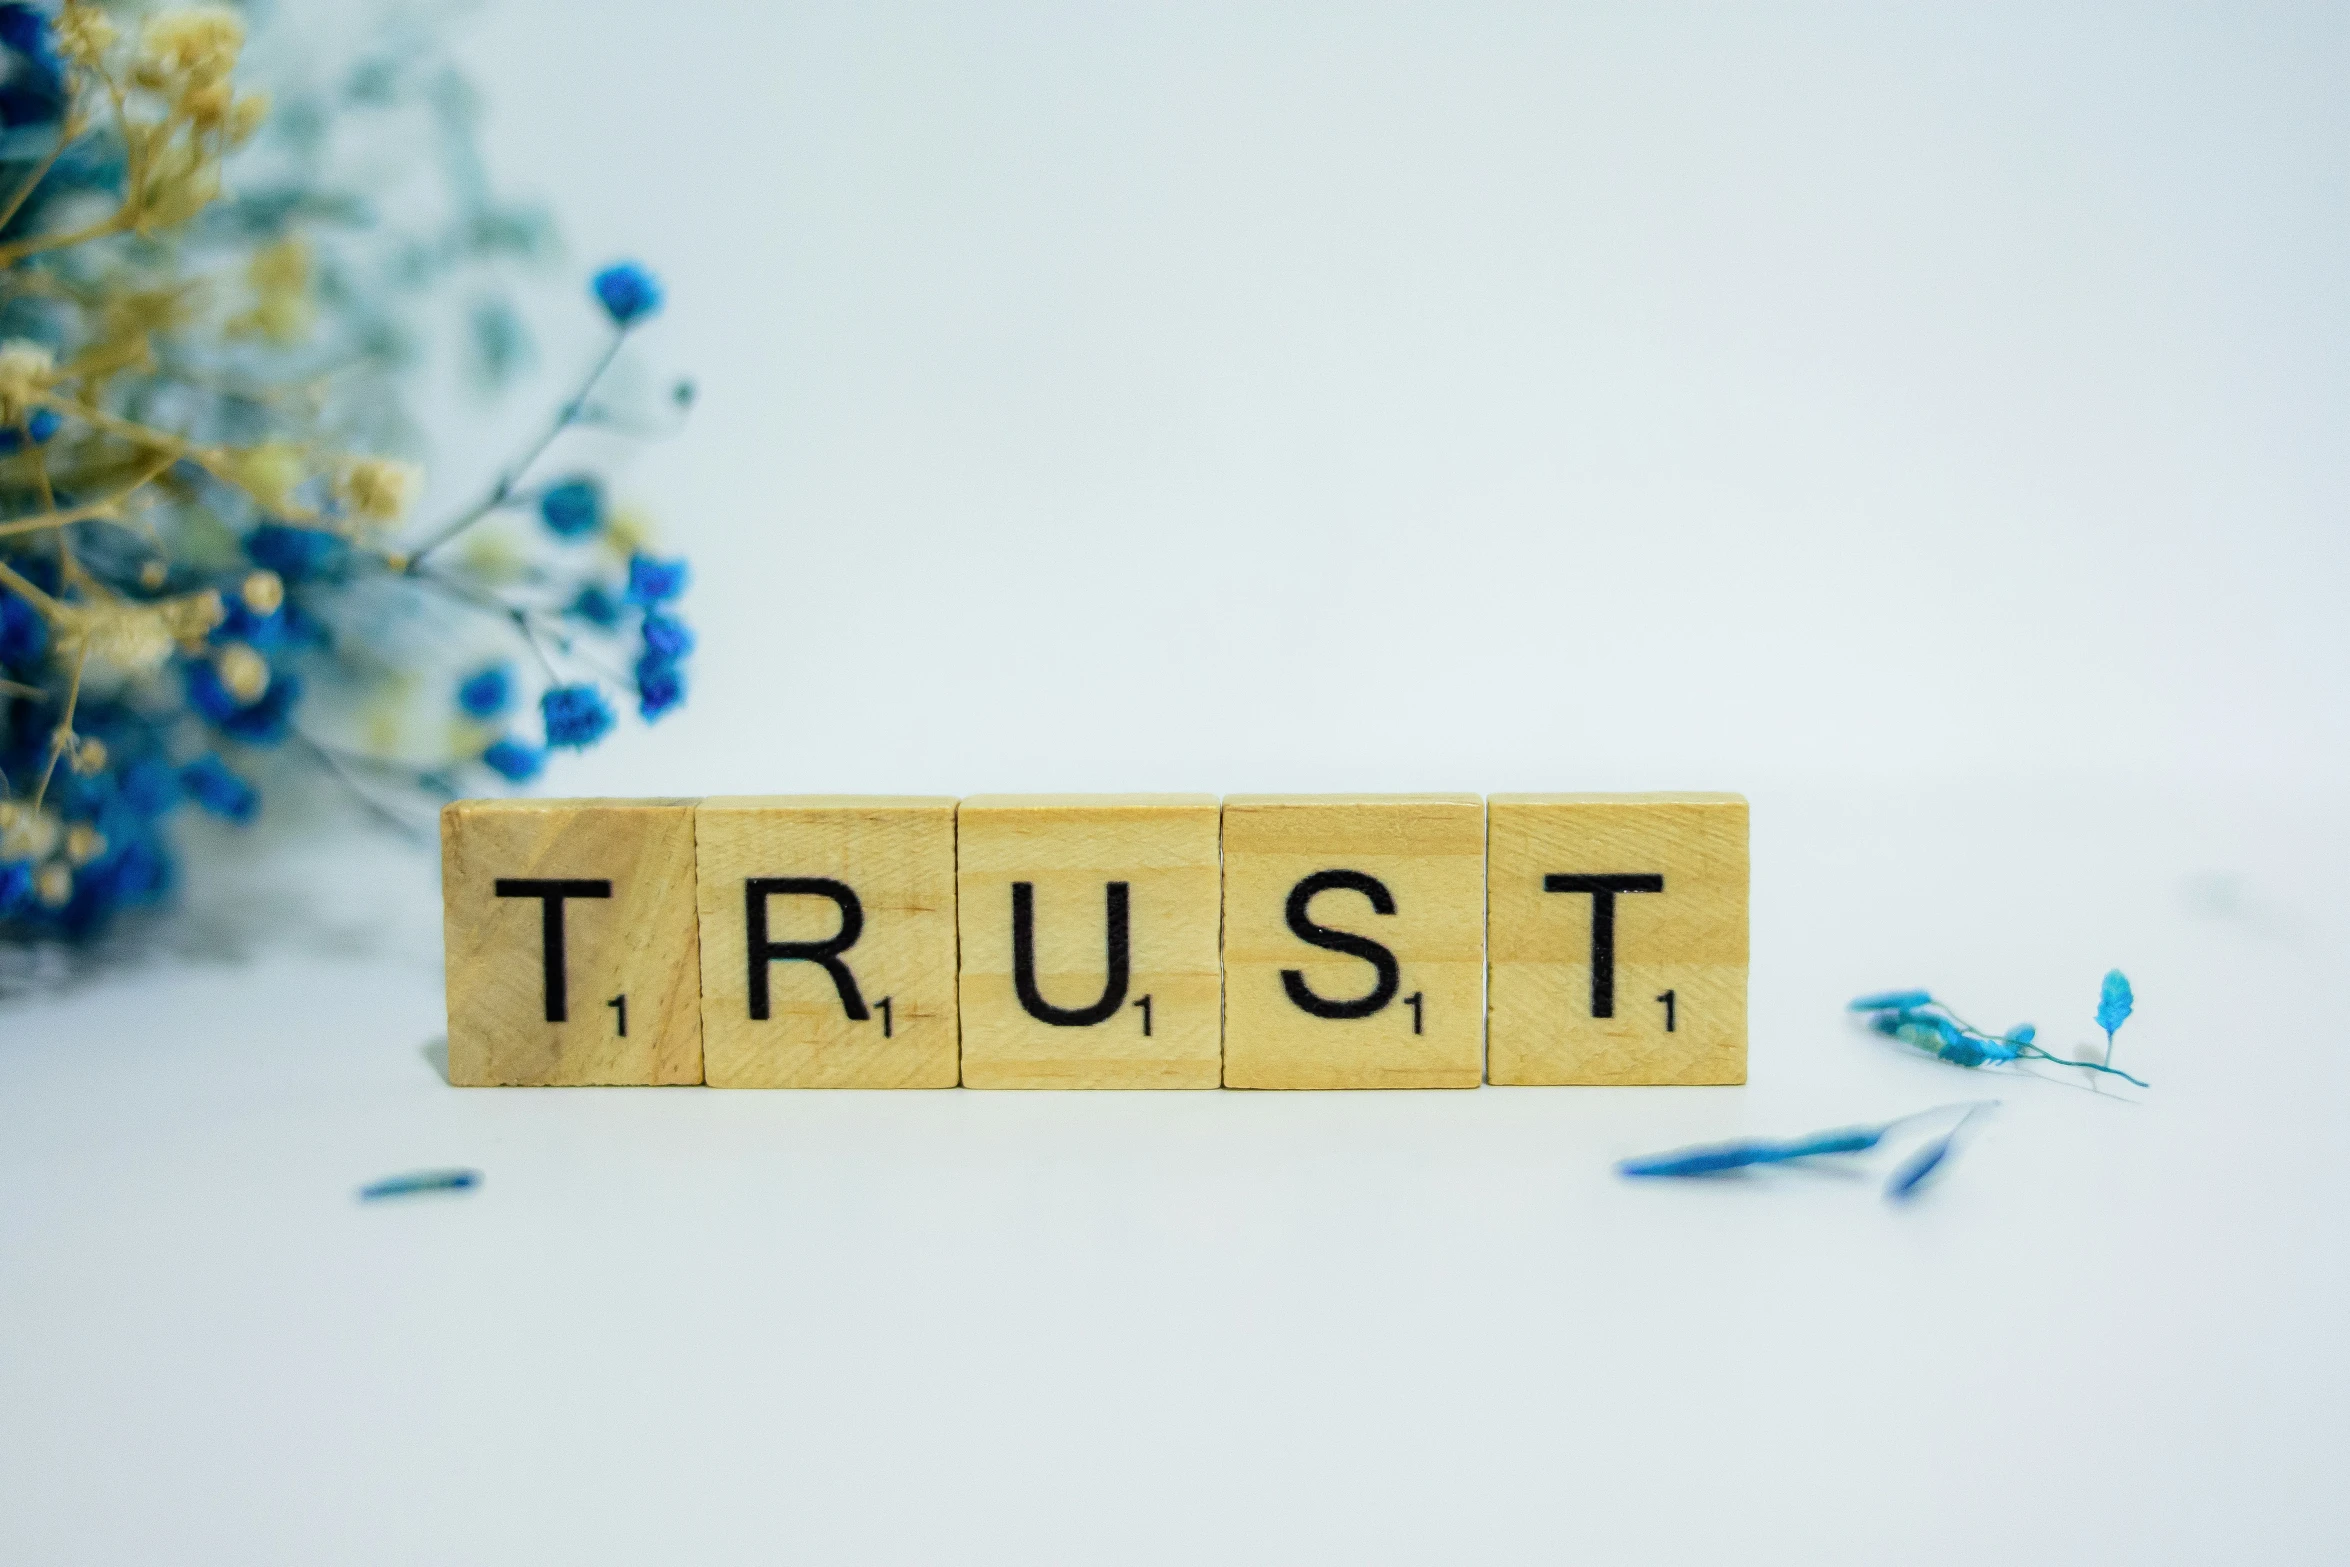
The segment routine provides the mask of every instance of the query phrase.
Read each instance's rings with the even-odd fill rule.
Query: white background
[[[1748,1089],[1287,1095],[452,1093],[432,1061],[441,1003],[430,869],[367,849],[300,881],[265,864],[201,911],[201,940],[122,979],[0,1005],[0,1561],[2338,1561],[2350,1527],[2334,1470],[2350,1432],[2337,985],[2345,933],[2345,202],[2350,24],[2327,8],[910,8],[506,3],[470,33],[501,173],[564,211],[581,264],[640,254],[672,289],[646,352],[699,378],[696,421],[627,474],[698,568],[690,709],[555,773],[560,793],[1119,788],[1744,788],[1755,800],[1753,1083]],[[1832,1173],[1660,1189],[1616,1181],[1611,1159],[1698,1139],[1871,1120],[1993,1092],[2005,1105],[1914,1207]],[[2116,962],[2143,998],[2119,1048],[2150,1094],[1967,1075],[1856,1034],[1837,1010],[1857,990],[1920,982],[2071,1049]],[[360,1208],[360,1181],[444,1162],[487,1172],[473,1196]]]

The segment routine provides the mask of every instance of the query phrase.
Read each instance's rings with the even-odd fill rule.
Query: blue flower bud
[[[179,776],[180,785],[190,799],[210,813],[240,824],[251,821],[259,809],[259,796],[252,786],[232,771],[217,756],[208,754],[181,768]]]
[[[600,628],[609,629],[617,625],[621,616],[621,606],[608,589],[598,584],[591,583],[581,588],[565,613]]]
[[[682,703],[686,695],[683,674],[673,662],[647,652],[636,662],[635,671],[641,716],[649,723]]]
[[[481,759],[485,765],[511,783],[521,784],[533,780],[542,769],[545,753],[511,738],[501,738],[486,748]]]
[[[42,409],[33,412],[26,423],[33,445],[44,444],[52,438],[61,426],[61,417],[52,410]],[[12,454],[25,445],[24,433],[11,427],[0,430],[0,455]]]
[[[663,301],[660,286],[650,273],[636,263],[624,262],[610,266],[596,274],[593,280],[593,293],[615,325],[625,329],[656,312]]]
[[[274,571],[288,583],[334,575],[347,563],[350,548],[342,538],[322,530],[264,522],[245,536],[245,553],[256,563]]]
[[[512,701],[512,678],[510,665],[498,664],[484,668],[465,679],[458,688],[457,699],[459,707],[466,715],[478,719],[494,718],[505,712]]]
[[[585,749],[600,740],[613,727],[614,715],[600,692],[592,685],[553,686],[541,695],[541,708],[548,748]]]
[[[674,662],[688,655],[696,643],[690,628],[674,617],[656,612],[648,612],[643,619],[642,632],[645,655]]]
[[[603,526],[605,519],[604,495],[600,483],[591,475],[579,475],[550,486],[541,496],[539,508],[542,519],[549,530],[563,539],[575,539],[594,533]]]
[[[688,576],[688,565],[684,560],[662,561],[650,556],[639,554],[631,557],[626,597],[632,603],[648,608],[677,598],[684,591]]]

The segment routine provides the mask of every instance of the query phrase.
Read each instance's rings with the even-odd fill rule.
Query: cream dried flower
[[[270,442],[225,453],[221,460],[227,477],[246,491],[264,511],[285,516],[293,508],[293,492],[307,479],[307,470],[302,449],[288,442]]]
[[[375,457],[351,461],[342,473],[337,490],[354,518],[364,525],[381,526],[398,520],[404,513],[421,481],[421,471],[412,465]]]
[[[163,612],[155,606],[102,602],[57,604],[53,614],[58,649],[70,660],[84,658],[106,670],[129,676],[148,674],[163,665],[177,644]]]
[[[275,612],[284,603],[285,593],[283,580],[276,572],[264,569],[252,572],[244,580],[239,591],[239,596],[247,609],[257,615],[266,616]]]
[[[214,658],[215,669],[223,687],[240,705],[251,706],[265,694],[271,681],[271,669],[266,659],[248,644],[232,641],[221,648]]]
[[[244,40],[244,23],[234,12],[222,6],[202,5],[166,12],[151,19],[143,29],[140,67],[143,78],[180,78],[193,85],[210,84],[233,71]]]
[[[85,66],[97,65],[118,39],[119,33],[112,21],[94,5],[68,3],[60,12],[54,28],[58,50],[68,59]]]
[[[35,400],[55,380],[55,361],[52,352],[42,345],[23,339],[12,339],[0,344],[0,426],[14,427],[23,424],[29,417]]]
[[[53,851],[62,835],[62,826],[54,813],[14,801],[0,801],[0,862],[44,859]]]

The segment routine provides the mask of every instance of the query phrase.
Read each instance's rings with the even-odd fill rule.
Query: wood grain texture
[[[1489,988],[1488,1077],[1495,1084],[1736,1084],[1747,1080],[1748,802],[1733,793],[1494,795],[1488,806]],[[1662,891],[1623,891],[1613,896],[1612,1017],[1594,1017],[1594,926],[1601,900],[1589,891],[1546,891],[1546,877],[1660,876]],[[1673,992],[1671,1032],[1660,994]]]
[[[1224,804],[1225,1085],[1236,1089],[1476,1088],[1484,1077],[1484,804],[1477,794],[1444,795],[1232,796]],[[1386,984],[1374,958],[1327,949],[1303,940],[1289,924],[1289,902],[1302,881],[1326,871],[1371,876],[1392,900],[1392,914],[1377,913],[1367,888],[1338,886],[1310,893],[1302,910],[1312,924],[1370,938],[1386,948],[1395,963],[1395,982]],[[1378,1010],[1359,1017],[1320,1017],[1292,998],[1284,975],[1291,973],[1318,1002],[1368,1002],[1388,993]]]
[[[940,1088],[958,1083],[955,897],[955,800],[947,797],[713,797],[696,807],[705,1079],[714,1088]],[[765,942],[828,944],[842,934],[851,907],[858,925],[854,941],[834,956],[849,978],[846,990],[823,964],[803,958],[754,958],[749,949],[752,880],[830,881],[847,890],[853,904],[828,894],[760,888]],[[753,963],[765,969],[765,1019],[752,1016]],[[865,1018],[849,1015],[851,997]]]
[[[692,802],[673,800],[476,800],[453,802],[441,811],[450,1081],[456,1085],[698,1084],[703,1081]],[[545,898],[523,891],[500,895],[499,883],[567,882],[606,887],[606,895],[562,898],[560,1021],[551,1021]],[[626,998],[626,1034],[608,1001]]]
[[[1219,811],[1209,795],[977,796],[963,801],[958,814],[958,916],[961,934],[962,1081],[974,1088],[1215,1088],[1221,1081],[1221,1023]],[[1035,988],[1044,1005],[1080,1013],[1110,999],[1107,926],[1112,882],[1127,888],[1129,975],[1117,1008],[1096,1022],[1061,1027],[1041,1020],[1019,999],[1014,972],[1015,885],[1030,887]]]

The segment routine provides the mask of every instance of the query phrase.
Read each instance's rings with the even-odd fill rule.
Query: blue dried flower
[[[483,668],[464,680],[458,688],[457,699],[460,709],[469,717],[486,720],[503,714],[512,703],[512,669],[504,663]]]
[[[181,768],[179,775],[180,785],[190,799],[210,813],[239,824],[251,821],[259,809],[259,796],[256,790],[215,755],[208,754]]]
[[[0,917],[7,917],[33,902],[34,868],[28,861],[0,862]]]
[[[47,648],[48,635],[46,622],[29,602],[0,588],[0,662],[24,668],[33,666]]]
[[[13,0],[0,6],[0,44],[24,62],[23,67],[10,69],[0,76],[0,127],[11,128],[50,124],[61,118],[64,109],[65,85],[63,68],[54,49],[48,17],[36,6]]]
[[[229,737],[252,744],[269,745],[281,741],[289,730],[292,711],[301,696],[302,682],[298,676],[288,671],[275,672],[263,693],[251,704],[241,704],[223,683],[214,665],[206,659],[189,663],[187,681],[191,705]]]
[[[644,655],[672,662],[682,659],[692,651],[696,641],[690,628],[674,617],[649,611],[644,617],[642,628]]]
[[[550,531],[563,539],[576,539],[595,532],[603,526],[605,519],[604,495],[600,484],[592,476],[582,475],[559,482],[541,494],[539,509],[542,520]]]
[[[1907,1011],[1934,1004],[1930,992],[1920,989],[1876,993],[1848,1002],[1848,1011]]]
[[[151,819],[173,808],[180,800],[180,788],[177,778],[167,763],[160,756],[144,756],[129,763],[120,770],[116,791],[117,799],[137,817]]]
[[[591,583],[581,588],[567,610],[566,614],[603,629],[610,629],[619,623],[621,616],[621,604],[606,587]]]
[[[251,560],[275,572],[289,584],[338,574],[348,562],[349,546],[341,537],[320,530],[265,522],[255,527],[244,539],[244,549]]]
[[[626,595],[629,602],[648,608],[677,598],[684,591],[688,576],[688,566],[684,560],[662,561],[650,556],[639,554],[631,557]]]
[[[674,662],[648,653],[639,658],[635,667],[640,714],[647,721],[655,720],[681,703],[685,695],[684,676]]]
[[[661,306],[662,294],[659,284],[644,268],[633,262],[624,262],[608,267],[596,275],[593,281],[594,294],[614,323],[624,329],[651,315]]]
[[[26,423],[33,444],[45,444],[56,434],[62,423],[60,416],[51,410],[41,409],[33,412]],[[0,455],[13,453],[24,447],[26,433],[11,427],[0,430]]]
[[[2129,981],[2119,969],[2108,971],[2102,983],[2100,1001],[2095,1022],[2107,1034],[2109,1053],[2112,1037],[2134,1011],[2134,997]]]
[[[596,743],[609,731],[615,721],[614,714],[600,692],[592,685],[553,686],[542,694],[541,705],[548,747],[584,749]]]
[[[528,782],[535,778],[543,768],[544,752],[511,738],[501,738],[487,747],[481,758],[484,764],[509,782],[519,784]]]

